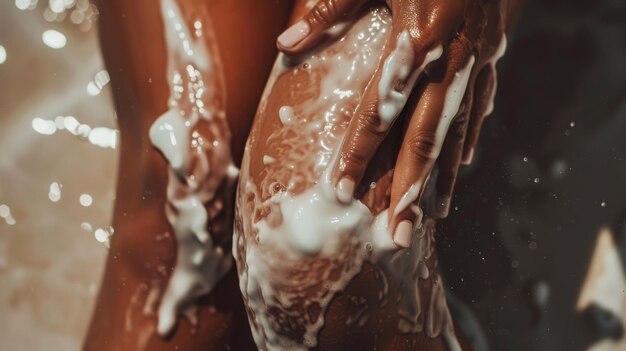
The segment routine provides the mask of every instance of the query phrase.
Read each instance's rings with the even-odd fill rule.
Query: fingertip
[[[311,32],[311,29],[309,23],[303,19],[294,24],[288,28],[281,34],[277,37],[277,46],[280,51],[290,51],[297,45],[307,38]]]
[[[162,337],[167,337],[172,331],[176,323],[176,314],[175,310],[169,306],[161,306],[159,312],[159,316],[157,324],[157,333]]]
[[[470,146],[464,154],[461,163],[464,165],[470,165],[472,162],[474,158],[475,148],[472,146],[471,148]]]
[[[404,220],[397,224],[393,237],[393,240],[397,247],[404,249],[411,247],[413,232],[413,223],[409,220]]]
[[[336,196],[337,200],[344,204],[347,204],[351,202],[353,198],[356,183],[351,177],[347,176],[343,176],[337,184],[336,189]]]

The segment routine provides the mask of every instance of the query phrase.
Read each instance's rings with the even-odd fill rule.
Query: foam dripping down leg
[[[223,110],[223,97],[219,97],[220,85],[219,61],[207,43],[209,32],[197,29],[191,32],[175,0],[162,0],[161,5],[168,59],[168,79],[170,87],[169,109],[156,120],[150,129],[149,134],[152,143],[163,155],[168,163],[168,177],[166,214],[177,241],[177,261],[164,293],[158,311],[158,333],[163,336],[171,332],[176,324],[177,317],[189,309],[193,309],[196,299],[210,292],[231,267],[233,258],[219,246],[214,244],[212,236],[208,231],[208,224],[223,208],[216,195],[220,186],[232,186],[237,175],[230,152],[230,134]],[[210,215],[205,207],[212,205],[215,210]],[[207,28],[207,22],[194,28]],[[199,18],[194,23],[201,23]]]
[[[338,199],[330,182],[329,170],[348,123],[370,79],[374,74],[389,32],[391,18],[386,10],[376,9],[365,15],[351,26],[341,40],[307,57],[291,67],[282,67],[283,57],[279,56],[275,69],[260,105],[261,124],[273,122],[278,126],[268,136],[253,130],[244,157],[237,200],[233,253],[237,263],[240,285],[255,342],[260,350],[306,350],[318,345],[318,334],[325,324],[325,314],[332,300],[347,287],[367,261],[375,267],[385,288],[381,292],[380,300],[386,299],[392,286],[398,319],[398,333],[412,333],[425,332],[425,324],[431,325],[430,335],[442,335],[451,349],[456,351],[456,340],[443,295],[436,293],[430,298],[440,306],[428,315],[422,312],[419,280],[439,278],[437,272],[429,270],[427,263],[433,252],[434,222],[414,228],[414,239],[410,248],[398,252],[387,227],[389,210],[374,214],[362,201],[349,198]],[[300,84],[303,89],[289,93],[293,100],[275,102],[271,86],[276,83],[281,85]],[[289,79],[305,76],[304,84]],[[251,157],[257,157],[264,162],[251,162]],[[366,312],[357,319],[367,321]],[[362,327],[363,323],[353,323],[353,327]],[[282,75],[275,74],[279,67]]]

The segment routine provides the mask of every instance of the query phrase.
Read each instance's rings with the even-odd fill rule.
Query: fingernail
[[[290,27],[286,30],[279,36],[277,40],[280,46],[287,48],[292,48],[303,40],[310,32],[310,28],[308,24],[305,20],[301,20]]]
[[[435,212],[435,218],[439,218],[439,219],[447,217],[449,213],[450,203],[451,205],[451,200],[450,196],[438,196],[437,198]]]
[[[468,152],[465,158],[462,163],[466,165],[468,165],[472,163],[474,155],[475,149],[476,148],[472,147],[468,150]]]
[[[337,199],[341,202],[345,204],[350,203],[353,198],[354,191],[355,187],[355,181],[348,177],[344,177],[337,183],[336,195]]]
[[[407,248],[411,246],[412,237],[413,229],[413,225],[411,221],[407,220],[404,220],[398,224],[395,231],[393,239],[394,243],[399,247],[403,248]]]

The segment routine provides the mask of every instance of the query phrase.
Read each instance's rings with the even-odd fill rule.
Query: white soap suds
[[[437,292],[430,298],[437,308],[420,320],[421,314],[418,279],[439,279],[437,272],[430,273],[426,263],[433,253],[434,220],[428,225],[416,227],[414,243],[409,249],[398,251],[389,233],[387,209],[375,216],[360,200],[341,203],[336,198],[329,174],[348,123],[379,61],[391,24],[389,12],[380,9],[373,11],[356,22],[338,42],[306,58],[303,64],[289,68],[281,67],[284,56],[280,55],[274,68],[282,75],[309,74],[313,86],[310,91],[297,91],[305,97],[297,105],[284,106],[276,112],[283,125],[268,137],[265,145],[271,145],[273,162],[264,162],[266,169],[257,185],[250,178],[250,143],[255,143],[257,136],[251,134],[242,165],[242,174],[237,199],[233,253],[236,259],[241,288],[255,342],[260,350],[305,350],[317,346],[317,335],[323,326],[326,309],[336,294],[344,289],[361,269],[366,260],[372,262],[383,287],[379,294],[380,301],[386,300],[390,285],[395,286],[398,296],[392,296],[398,309],[400,332],[411,333],[424,331],[427,324],[433,337],[441,334],[453,351],[457,344],[443,295]],[[273,73],[260,105],[260,113],[269,113],[266,99],[278,73]],[[364,311],[349,321],[357,326],[365,324],[369,317]],[[430,61],[441,55],[440,50],[430,55]],[[394,94],[390,103],[401,98]]]
[[[411,185],[407,191],[401,198],[395,208],[393,212],[394,217],[401,213],[408,208],[413,205],[419,196],[422,187],[421,182],[422,181],[418,181]],[[415,211],[419,211],[419,207],[414,207]]]
[[[370,229],[374,219],[367,207],[358,200],[348,205],[341,204],[335,198],[332,186],[328,180],[324,180],[299,195],[284,193],[266,201],[277,205],[282,216],[282,223],[275,227],[271,216],[252,225],[248,230],[257,233],[257,243],[247,246],[245,260],[246,269],[241,275],[241,288],[249,309],[255,312],[250,316],[255,340],[261,350],[305,350],[316,345],[317,335],[324,323],[324,312],[335,294],[343,290],[354,276],[360,271],[363,262],[371,250],[378,252],[395,251],[395,247],[385,227]],[[279,331],[281,323],[289,324],[296,321],[304,328],[300,336],[302,342],[296,342]],[[248,183],[246,193],[257,194],[252,184]],[[269,311],[273,306],[282,309],[279,315]],[[243,234],[236,234],[237,242],[242,245]],[[374,248],[366,250],[366,242]],[[319,283],[324,281],[324,287],[320,289]],[[303,314],[298,311],[308,312]]]
[[[496,65],[498,61],[504,54],[506,50],[507,44],[506,34],[503,34],[502,38],[494,55],[490,58],[488,62],[489,68],[492,72],[493,82],[493,86],[488,100],[488,104],[484,114],[486,116],[490,115],[493,111],[494,107],[494,103],[497,89],[497,74]]]
[[[232,265],[230,254],[214,244],[207,223],[219,212],[209,215],[204,205],[221,208],[222,204],[215,198],[218,187],[233,184],[239,170],[233,165],[230,149],[230,134],[223,109],[223,102],[218,94],[220,76],[217,57],[209,48],[205,38],[198,39],[203,34],[201,21],[192,35],[175,0],[162,0],[161,5],[168,59],[168,79],[170,83],[170,94],[167,111],[158,118],[150,128],[149,135],[154,146],[161,151],[168,163],[169,171],[168,177],[166,215],[177,239],[177,261],[158,309],[158,333],[163,336],[168,334],[175,325],[178,316],[193,308],[196,299],[210,292]],[[202,124],[203,134],[198,131]]]
[[[284,124],[285,125],[294,123],[294,111],[292,107],[288,106],[282,106],[279,111],[279,117],[283,125]]]
[[[451,123],[459,111],[469,80],[475,60],[474,56],[471,56],[466,65],[460,71],[455,73],[455,77],[447,89],[443,107],[435,133],[434,145],[436,146],[432,151],[431,159],[437,159]],[[414,212],[420,214],[421,212],[415,203],[419,196],[425,180],[419,179],[409,187],[406,193],[402,196],[395,209],[393,215],[396,216],[411,206]],[[436,209],[436,206],[431,207]]]
[[[372,220],[371,212],[360,202],[354,201],[347,205],[338,203],[328,177],[322,174],[329,168],[334,150],[339,143],[346,127],[345,122],[353,112],[366,85],[374,72],[385,42],[389,19],[387,11],[376,11],[355,24],[335,46],[311,56],[292,70],[304,69],[309,74],[314,71],[321,75],[312,77],[320,87],[304,101],[292,107],[284,106],[277,112],[284,126],[271,135],[268,140],[280,140],[280,145],[272,149],[271,175],[262,181],[258,187],[249,182],[240,184],[237,209],[242,228],[236,225],[234,250],[239,268],[241,290],[249,310],[250,321],[257,346],[265,350],[305,350],[316,345],[317,335],[324,322],[324,312],[334,295],[345,288],[354,275],[358,273],[367,253],[365,241],[370,242],[370,246],[386,244],[392,250],[394,245],[388,233],[383,229],[381,237],[359,239],[357,233],[363,233]],[[258,222],[254,221],[255,211],[260,208],[271,208],[269,215]],[[288,338],[290,324],[303,327],[293,332],[297,335]],[[247,178],[248,153],[246,153],[242,175]],[[315,179],[321,179],[316,185],[300,192]],[[244,232],[256,236],[245,241]],[[266,102],[262,101],[260,107],[266,109]],[[276,62],[284,62],[282,54]],[[267,99],[268,86],[263,100]],[[321,290],[319,282],[325,282]]]
[[[428,52],[421,65],[415,69],[415,50],[409,32],[405,30],[398,35],[396,41],[396,45],[394,49],[385,60],[378,88],[379,101],[378,110],[382,128],[388,129],[403,109],[415,85],[416,81],[427,65],[440,57],[443,51],[442,47],[439,46]]]
[[[263,163],[266,165],[268,165],[273,163],[277,160],[272,157],[267,155],[264,155],[263,158]]]

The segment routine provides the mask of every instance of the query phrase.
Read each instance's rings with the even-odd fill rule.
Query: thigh
[[[365,88],[378,65],[390,25],[390,14],[383,7],[372,7],[348,28],[336,28],[340,39],[304,57],[288,59],[279,55],[258,110],[243,160],[236,206],[234,253],[240,277],[240,283],[256,343],[261,348],[303,350],[312,347],[322,350],[446,350],[446,339],[455,345],[454,331],[437,271],[433,246],[435,221],[427,219],[420,230],[418,244],[404,252],[394,251],[385,228],[372,234],[377,225],[385,226],[393,167],[401,138],[402,122],[397,123],[377,153],[356,193],[358,200],[348,206],[340,205],[325,186],[328,167],[337,156],[335,152]]]
[[[156,119],[167,111],[171,93],[168,72],[169,57],[161,8],[162,2],[153,0],[128,1],[124,0],[106,0],[99,3],[101,46],[111,81],[121,137],[118,181],[113,224],[115,228],[103,281],[92,323],[85,344],[85,349],[170,349],[175,345],[181,349],[222,349],[229,346],[240,350],[252,345],[233,270],[214,288],[212,293],[200,300],[197,312],[188,320],[182,318],[175,332],[166,339],[156,335],[156,311],[177,258],[177,244],[166,216],[168,165],[163,156],[153,147],[148,133]],[[274,39],[284,29],[291,6],[290,1],[232,1],[176,0],[177,5],[187,26],[193,30],[202,30],[208,53],[220,62],[215,76],[205,77],[205,84],[213,84],[215,108],[224,112],[227,125],[216,129],[230,133],[228,145],[234,164],[238,165],[256,107],[276,53]],[[215,242],[226,252],[230,251],[230,225],[233,211],[226,208],[221,214],[214,216],[209,228]],[[232,203],[233,187],[220,186],[214,196],[223,204]],[[198,133],[204,133],[212,127],[208,123]]]

